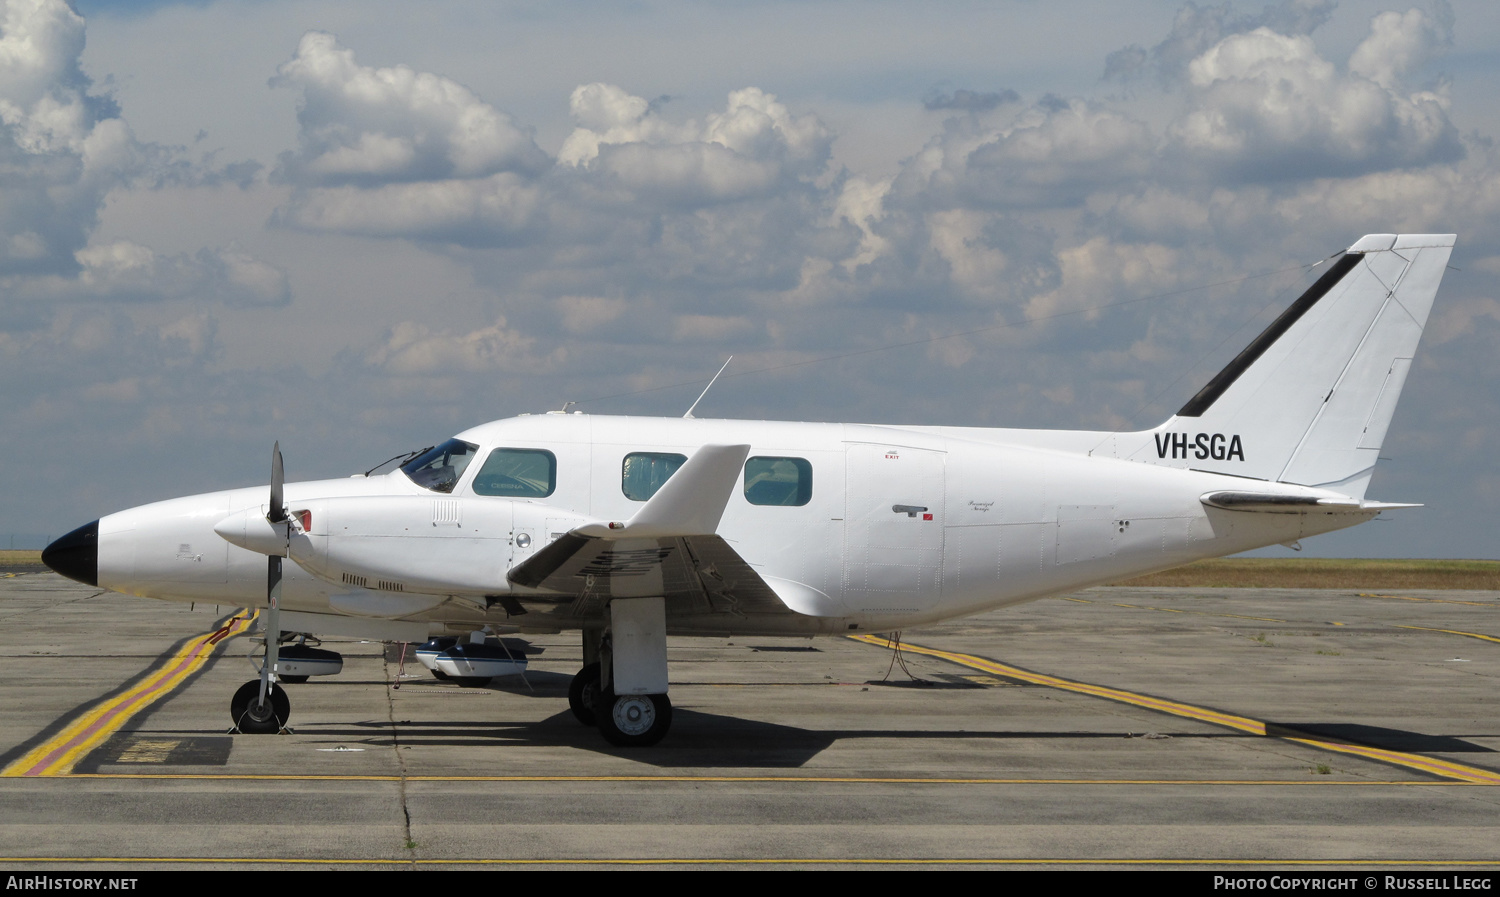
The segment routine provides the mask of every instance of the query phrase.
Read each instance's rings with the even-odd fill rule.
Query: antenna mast
[[[724,364],[714,376],[708,385],[683,416],[684,419],[694,419],[692,412],[706,395],[711,388],[732,360],[733,356],[731,354]]]

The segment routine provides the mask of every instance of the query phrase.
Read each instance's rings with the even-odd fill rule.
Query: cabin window
[[[435,492],[451,493],[467,466],[477,454],[479,446],[456,439],[451,439],[430,449],[400,468],[415,484]]]
[[[496,448],[487,458],[473,483],[473,490],[477,495],[516,498],[542,498],[552,495],[556,484],[556,458],[550,451],[513,448]]]
[[[803,506],[810,501],[812,486],[812,467],[806,459],[786,457],[751,457],[746,462],[744,470],[744,495],[751,504],[774,506]]]
[[[626,455],[622,465],[622,491],[627,498],[636,501],[645,501],[652,497],[662,486],[687,460],[683,454],[638,452]]]

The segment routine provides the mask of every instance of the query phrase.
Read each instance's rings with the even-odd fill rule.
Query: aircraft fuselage
[[[798,612],[777,615],[720,613],[669,617],[668,630],[677,634],[811,635],[901,629],[1354,525],[1375,515],[1373,510],[1332,509],[1280,514],[1247,513],[1207,506],[1200,496],[1222,490],[1256,491],[1263,481],[1191,469],[1192,452],[1162,451],[1159,465],[1115,458],[1117,433],[1037,433],[1050,447],[1016,444],[1025,431],[952,430],[854,425],[540,414],[489,423],[458,435],[485,457],[496,448],[534,450],[555,457],[555,488],[545,498],[511,498],[476,493],[476,463],[447,494],[418,487],[405,473],[285,484],[287,509],[307,515],[307,544],[286,568],[281,606],[287,611],[435,623],[456,630],[502,621],[532,629],[578,629],[591,623],[574,602],[537,603],[538,592],[507,582],[507,572],[568,531],[590,521],[626,521],[641,508],[623,482],[626,457],[689,456],[704,444],[748,443],[750,458],[795,465],[811,476],[801,503],[756,504],[747,476],[726,507],[717,533]],[[259,605],[265,604],[265,557],[214,532],[238,513],[253,524],[266,514],[267,487],[257,486],[147,504],[99,520],[98,585],[156,599]],[[496,601],[506,595],[523,600],[529,612],[512,620]],[[1204,445],[1251,451],[1254,439],[1237,436]]]

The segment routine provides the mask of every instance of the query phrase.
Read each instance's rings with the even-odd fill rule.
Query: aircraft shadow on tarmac
[[[458,747],[501,752],[512,747],[569,747],[601,754],[612,754],[661,768],[798,768],[837,742],[861,739],[989,741],[1111,739],[1160,736],[1116,731],[994,731],[903,729],[815,730],[675,708],[673,738],[652,748],[618,749],[605,744],[594,729],[579,724],[567,710],[542,720],[474,721],[403,719],[394,724],[383,719],[348,723],[292,725],[295,733],[303,738],[376,749],[388,747],[394,738],[406,747]],[[77,771],[92,772],[121,763],[141,772],[144,765],[226,765],[232,738],[207,738],[203,732],[154,730],[122,733],[88,756]],[[1488,753],[1494,750],[1454,737],[1355,724],[1267,724],[1267,734],[1273,737],[1312,738],[1398,751],[1424,753]],[[1171,738],[1212,739],[1258,739],[1266,736],[1227,731],[1171,734]],[[155,749],[167,748],[159,758],[138,757],[142,740]],[[169,747],[150,739],[182,739]]]
[[[951,741],[1071,740],[1158,737],[1154,733],[1109,731],[991,731],[912,729],[837,729],[815,730],[675,708],[672,740],[651,748],[621,750],[603,743],[595,731],[579,724],[567,711],[539,721],[466,722],[415,720],[400,720],[394,733],[404,745],[416,748],[449,746],[506,748],[513,745],[570,747],[602,754],[613,754],[662,768],[797,768],[836,743],[864,739]],[[1433,736],[1367,726],[1337,724],[1325,726],[1271,727],[1270,734],[1277,737],[1313,737],[1396,750],[1437,753],[1490,750],[1449,736]],[[352,725],[306,726],[297,729],[299,735],[354,739],[371,746],[386,744],[392,724],[386,721],[368,721]],[[1171,733],[1173,739],[1258,739],[1266,737],[1242,732]]]
[[[539,721],[491,722],[486,723],[419,720],[401,720],[394,729],[403,744],[414,748],[450,746],[480,747],[487,745],[503,751],[507,746],[570,747],[602,754],[613,754],[660,767],[800,767],[838,740],[838,733],[817,732],[794,727],[673,708],[673,739],[651,748],[621,749],[606,744],[594,728],[581,725],[568,710]],[[369,721],[346,726],[308,726],[297,730],[302,735],[350,735],[372,743],[383,743],[387,737],[377,730],[391,731],[392,724],[386,721]]]
[[[1304,738],[1309,737],[1332,742],[1410,753],[1492,753],[1493,749],[1449,735],[1432,735],[1404,730],[1358,724],[1318,723],[1281,724],[1267,722],[1266,727],[1267,735],[1279,737]]]

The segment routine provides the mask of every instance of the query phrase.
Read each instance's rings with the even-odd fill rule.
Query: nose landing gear
[[[232,698],[230,708],[234,731],[249,734],[273,734],[283,731],[290,712],[290,702],[276,678],[281,634],[279,608],[282,589],[282,558],[288,554],[285,547],[291,536],[291,520],[283,503],[283,463],[278,443],[273,447],[269,510],[265,520],[277,530],[282,546],[278,553],[268,555],[267,578],[267,610],[264,617],[265,655],[258,678],[243,685]]]
[[[290,712],[290,703],[285,691],[278,683],[270,683],[265,700],[260,698],[261,680],[250,680],[238,689],[231,700],[230,711],[235,729],[244,734],[274,734],[284,729]]]

